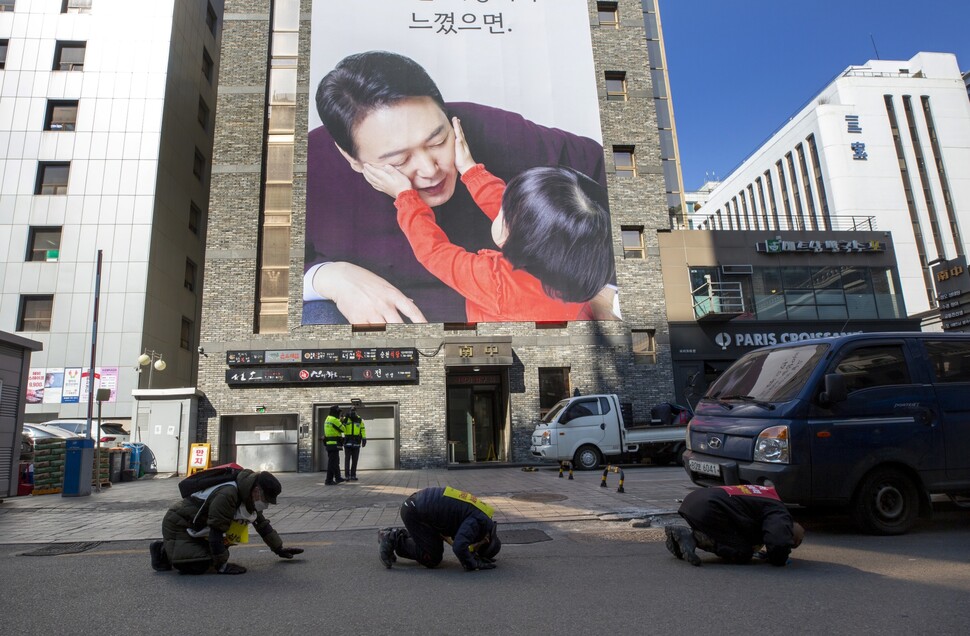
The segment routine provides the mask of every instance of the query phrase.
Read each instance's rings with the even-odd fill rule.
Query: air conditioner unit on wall
[[[749,264],[745,265],[722,265],[721,268],[722,274],[729,275],[749,275],[753,274],[753,266]]]

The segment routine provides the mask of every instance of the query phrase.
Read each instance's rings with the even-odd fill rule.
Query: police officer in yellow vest
[[[444,541],[448,540],[465,571],[495,569],[495,557],[502,546],[497,534],[497,524],[493,519],[495,509],[469,493],[449,487],[435,487],[424,489],[409,496],[402,506],[400,514],[406,528],[384,528],[379,531],[379,557],[384,567],[391,568],[397,557],[414,560],[428,568],[434,568],[442,561]]]
[[[342,422],[344,426],[344,473],[346,480],[357,481],[356,473],[360,449],[366,445],[366,431],[364,423],[354,407],[349,412]]]
[[[340,413],[340,407],[332,404],[324,424],[324,435],[321,441],[327,453],[327,472],[325,485],[334,485],[346,481],[340,477],[339,451],[342,446],[342,437],[344,430],[344,426],[339,417]]]

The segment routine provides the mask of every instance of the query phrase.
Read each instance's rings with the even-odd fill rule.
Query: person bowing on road
[[[378,532],[380,561],[387,568],[391,568],[397,557],[414,560],[428,568],[434,568],[442,562],[445,541],[451,544],[455,554],[466,571],[495,569],[495,558],[501,548],[493,508],[473,495],[450,487],[431,487],[414,493],[407,498],[401,507],[400,513],[405,528],[383,528]]]
[[[711,552],[731,563],[748,563],[756,555],[777,566],[788,564],[790,552],[801,544],[805,532],[803,527],[795,522],[774,488],[754,485],[736,485],[703,488],[690,492],[684,499],[678,511],[691,527],[669,526],[665,528],[667,549],[675,556],[695,566],[701,565],[701,560],[695,552],[696,547]]]

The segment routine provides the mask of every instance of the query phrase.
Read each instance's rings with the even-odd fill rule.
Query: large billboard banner
[[[312,18],[304,299],[303,324],[376,324],[398,322],[485,322],[614,319],[615,275],[588,8],[586,0],[357,0],[350,12],[346,2],[314,0]]]

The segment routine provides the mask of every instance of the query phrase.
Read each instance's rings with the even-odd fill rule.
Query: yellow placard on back
[[[190,446],[187,471],[187,475],[191,475],[196,472],[209,468],[210,462],[210,443],[195,443]]]

